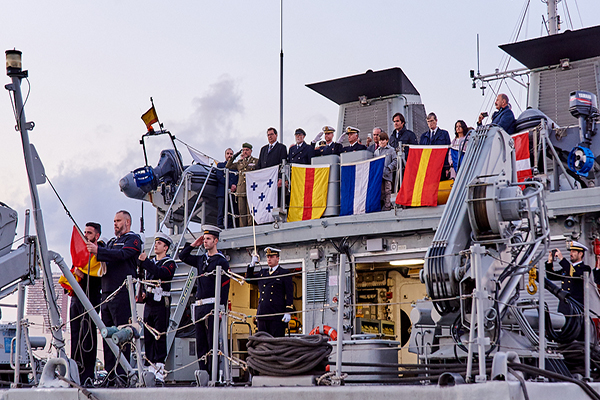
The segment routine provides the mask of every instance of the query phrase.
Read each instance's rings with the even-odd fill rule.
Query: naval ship
[[[548,36],[499,46],[525,68],[486,75],[472,73],[473,87],[517,75],[529,77],[528,109],[516,117],[516,134],[527,134],[530,158],[517,161],[515,139],[492,123],[470,131],[467,151],[448,194],[440,190],[438,207],[395,207],[389,211],[340,216],[340,165],[370,159],[368,151],[313,158],[312,163],[330,165],[327,206],[320,219],[288,222],[286,202],[272,210],[273,223],[241,227],[226,222],[218,247],[231,264],[229,309],[214,308],[223,317],[216,327],[212,377],[196,373],[195,338],[189,333],[191,293],[198,271],[180,262],[173,285],[169,326],[166,388],[157,387],[152,375],[135,362],[144,352],[133,296],[136,276],[125,283],[132,296],[133,321],[130,327],[105,327],[88,301],[90,315],[118,355],[114,328],[136,345],[135,358],[119,360],[131,377],[128,390],[80,388],[75,365],[66,354],[61,330],[52,332],[56,358],[38,361],[31,350],[35,343],[22,322],[1,327],[9,348],[4,376],[11,377],[13,388],[1,393],[8,398],[43,396],[134,398],[151,395],[237,397],[388,397],[525,399],[565,397],[599,399],[598,350],[600,299],[597,287],[587,274],[583,276],[585,301],[581,304],[552,282],[544,264],[551,248],[567,253],[568,242],[577,241],[590,247],[584,261],[595,269],[600,251],[600,167],[594,154],[600,154],[598,97],[600,80],[600,26],[559,33],[555,23]],[[269,245],[281,248],[280,265],[293,273],[295,311],[287,333],[296,339],[311,334],[327,335],[333,348],[322,373],[298,376],[269,376],[248,367],[248,346],[254,334],[258,291],[243,279],[252,252]],[[185,166],[173,139],[173,148],[162,150],[157,166],[146,165],[124,176],[119,183],[125,196],[149,202],[157,209],[157,230],[170,234],[178,249],[198,236],[193,224],[216,224],[216,166],[199,163]],[[43,168],[27,133],[33,126],[26,121],[19,82],[25,77],[18,50],[7,51],[8,89],[13,95],[30,183],[36,232],[14,251],[10,246],[17,221],[14,211],[2,204],[0,263],[4,271],[1,296],[19,289],[18,321],[23,320],[23,286],[43,279],[53,326],[60,324],[49,272],[52,259],[71,283],[73,277],[61,256],[48,250],[36,185],[43,183]],[[338,133],[350,124],[360,129],[362,141],[375,125],[392,132],[391,116],[400,111],[406,118],[406,127],[417,133],[425,131],[426,109],[419,92],[399,67],[306,85],[339,105]],[[548,1],[549,21],[556,23],[556,2]],[[163,129],[143,136],[142,144],[155,135],[175,136]],[[525,160],[530,178],[517,179]],[[85,296],[73,279],[75,294],[86,304]],[[235,213],[229,192],[225,204],[229,213]],[[559,301],[570,307],[567,313],[557,312]],[[282,165],[283,180],[289,180],[289,166]],[[396,174],[395,192],[401,187],[402,173]],[[283,184],[281,198],[287,197]]]

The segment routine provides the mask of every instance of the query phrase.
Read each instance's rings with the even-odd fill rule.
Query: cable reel
[[[526,202],[521,189],[518,185],[512,185],[506,180],[497,176],[478,178],[468,187],[468,212],[469,220],[475,241],[493,241],[509,239],[512,235],[511,226],[511,221],[520,221],[523,217],[522,213]]]

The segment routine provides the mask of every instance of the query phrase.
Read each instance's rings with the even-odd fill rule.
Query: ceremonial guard
[[[262,270],[258,273],[254,273],[254,269],[258,262],[258,257],[255,253],[252,258],[252,261],[247,270],[246,279],[255,279],[249,283],[258,284],[260,294],[257,312],[257,316],[258,330],[267,332],[274,337],[283,337],[288,323],[292,317],[290,313],[293,309],[293,282],[289,270],[283,268],[279,266],[279,258],[280,250],[272,247],[266,247],[265,251],[267,258],[267,264],[269,268]]]
[[[196,281],[196,300],[193,304],[193,316],[195,323],[197,357],[202,357],[212,349],[213,327],[214,320],[213,316],[204,318],[214,310],[215,294],[215,270],[219,264],[223,272],[229,271],[229,264],[224,255],[217,251],[217,246],[221,229],[210,225],[204,225],[203,230],[203,235],[197,239],[191,244],[187,243],[179,255],[180,260],[198,269],[198,277]],[[230,280],[227,275],[222,275],[221,282],[220,305],[227,307]],[[210,372],[210,362],[199,360],[199,369]],[[191,255],[192,250],[201,246],[204,246],[205,253],[198,256]]]
[[[144,327],[145,356],[150,362],[149,371],[153,372],[158,381],[164,381],[165,376],[164,365],[167,355],[166,333],[170,314],[170,295],[171,285],[177,266],[173,259],[166,254],[173,243],[172,239],[160,231],[155,238],[154,251],[156,255],[155,261],[150,260],[143,251],[139,257],[141,261],[140,267],[145,271],[145,288],[142,297],[145,304],[144,311],[144,322],[161,334],[157,339],[148,328]]]

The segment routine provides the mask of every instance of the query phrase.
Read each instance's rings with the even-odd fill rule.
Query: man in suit
[[[492,124],[498,125],[504,129],[508,135],[512,135],[515,131],[516,121],[513,113],[509,105],[509,100],[507,95],[503,93],[499,93],[497,97],[495,102],[495,106],[497,110],[493,113],[492,118]],[[477,126],[482,125],[482,121],[487,115],[487,113],[481,113],[478,118]]]
[[[270,167],[281,164],[281,161],[287,159],[287,150],[285,146],[277,141],[278,134],[276,129],[270,126],[267,131],[268,144],[262,147],[260,152],[258,165],[257,165],[256,169],[261,169]]]
[[[306,134],[302,128],[298,128],[295,132],[295,139],[296,143],[290,147],[287,159],[288,163],[305,164],[309,164],[314,152],[313,147],[309,145],[304,141]]]
[[[280,163],[287,158],[287,148],[282,144],[277,141],[277,130],[273,127],[269,127],[267,131],[268,144],[262,147],[260,152],[256,169],[262,169],[282,164]],[[281,187],[282,182],[281,175],[279,175],[278,183],[278,187]]]
[[[445,145],[449,146],[451,144],[450,137],[448,131],[441,129],[437,126],[437,116],[433,112],[428,114],[427,118],[427,122],[429,130],[421,135],[419,145]],[[445,180],[449,179],[450,175],[450,166],[447,155],[444,159],[444,164],[440,180]]]
[[[333,154],[339,155],[342,152],[343,148],[342,144],[334,141],[333,140],[335,129],[330,126],[324,126],[321,131],[317,136],[311,143],[314,148],[317,141],[323,136],[325,140],[320,146],[315,148],[314,152],[314,156],[321,156]]]
[[[367,146],[360,144],[358,141],[360,129],[350,126],[348,126],[345,133],[348,137],[349,145],[343,148],[342,153],[351,152],[362,150],[367,150]]]
[[[268,269],[262,270],[257,274],[253,271],[258,262],[258,255],[254,254],[252,260],[247,270],[246,279],[255,279],[252,283],[258,285],[260,294],[257,312],[257,318],[258,330],[266,332],[270,334],[274,337],[283,337],[288,323],[291,319],[290,313],[293,309],[293,285],[292,278],[289,271],[279,266],[279,256],[280,250],[273,247],[266,247],[265,251],[267,258]]]

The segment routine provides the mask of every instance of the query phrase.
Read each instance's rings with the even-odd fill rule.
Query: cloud
[[[173,127],[173,131],[178,133],[178,136],[190,138],[194,138],[194,143],[189,144],[207,149],[223,146],[223,139],[230,139],[235,137],[233,128],[236,117],[243,116],[244,110],[242,95],[234,79],[227,75],[222,75],[217,82],[213,83],[201,97],[195,97],[192,101],[194,111],[185,123],[170,122]]]

